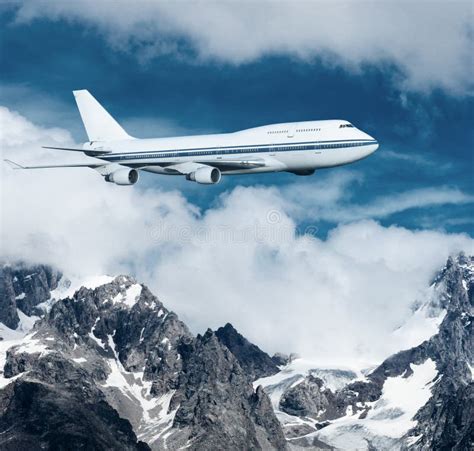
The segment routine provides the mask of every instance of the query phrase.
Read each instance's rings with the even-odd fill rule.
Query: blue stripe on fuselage
[[[118,153],[113,153],[101,156],[100,158],[107,161],[114,161],[143,159],[156,158],[160,159],[165,158],[187,157],[194,156],[211,156],[232,155],[244,153],[279,152],[327,149],[357,147],[377,144],[377,140],[334,140],[330,141],[303,142],[295,143],[268,144],[256,145],[234,146],[219,147],[199,148],[177,150],[165,150]]]

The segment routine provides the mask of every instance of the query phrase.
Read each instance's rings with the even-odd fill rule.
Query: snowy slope
[[[281,396],[285,390],[296,385],[301,382],[304,378],[310,374],[323,380],[324,386],[334,391],[343,387],[352,381],[364,379],[364,375],[357,369],[351,368],[323,368],[319,367],[317,362],[300,358],[296,358],[285,366],[281,367],[281,371],[274,375],[256,380],[253,384],[255,388],[261,384],[269,395],[275,409],[277,409]]]
[[[0,321],[0,388],[3,388],[16,378],[11,378],[7,379],[3,377],[3,371],[5,363],[7,350],[13,347],[24,353],[45,353],[49,352],[47,345],[34,338],[34,332],[31,332],[35,323],[41,318],[34,315],[28,316],[19,309],[17,311],[20,321],[16,329],[10,329]],[[51,291],[49,299],[37,305],[38,309],[46,312],[50,310],[52,305],[59,300],[73,295],[78,288],[85,286],[89,288],[93,288],[110,282],[114,278],[107,276],[94,276],[83,279],[75,278],[73,282],[65,277],[61,278],[56,289]],[[22,293],[16,296],[17,299],[23,299],[26,293]],[[25,277],[25,279],[31,278],[34,274]]]
[[[434,390],[443,379],[444,375],[438,372],[438,358],[444,367],[447,359],[458,359],[459,326],[463,326],[467,351],[474,337],[468,332],[472,319],[472,301],[469,309],[469,291],[474,284],[474,259],[460,255],[448,262],[431,284],[413,303],[411,314],[400,327],[393,331],[391,339],[398,343],[399,351],[417,349],[412,356],[409,350],[397,362],[396,355],[389,358],[385,367],[378,368],[376,375],[370,375],[375,367],[335,368],[320,367],[317,362],[298,358],[282,368],[280,372],[272,376],[255,380],[254,386],[262,385],[270,397],[278,419],[282,424],[289,443],[297,447],[317,447],[323,444],[342,450],[401,449],[409,445],[415,448],[423,436],[419,431],[426,430],[430,409],[423,415],[424,425],[418,427],[417,415],[428,402],[436,403],[433,397]],[[347,405],[346,412],[335,418],[333,409],[328,421],[324,411],[333,405]],[[430,347],[427,343],[437,337],[441,327],[445,338],[437,342]],[[414,358],[418,363],[409,363],[406,370],[397,372],[397,364],[403,369],[407,358]],[[352,403],[351,397],[361,398],[359,390],[366,391],[364,402]],[[445,388],[439,388],[436,396],[450,397]],[[473,363],[468,357],[466,364],[472,379]],[[323,382],[318,389],[311,380],[311,376]],[[304,412],[309,410],[311,414],[292,414],[296,412]],[[443,356],[430,358],[425,354],[439,356],[440,351]],[[323,410],[314,409],[315,405],[321,405]],[[449,310],[451,314],[448,322],[447,315]]]
[[[328,444],[342,450],[366,450],[368,442],[377,449],[400,449],[404,444],[400,440],[408,431],[416,426],[417,422],[412,419],[420,408],[424,406],[431,396],[431,389],[436,382],[437,372],[435,362],[430,359],[420,365],[411,365],[412,374],[408,376],[404,375],[387,379],[384,384],[382,395],[379,400],[373,403],[366,418],[360,420],[359,415],[354,415],[349,411],[346,416],[338,419],[328,426],[306,438],[316,437]]]

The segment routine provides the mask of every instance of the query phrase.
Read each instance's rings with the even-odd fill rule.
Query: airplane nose
[[[369,138],[367,139],[374,142],[373,143],[371,147],[371,153],[374,153],[379,147],[379,143],[376,139],[371,136],[367,134],[365,135]]]

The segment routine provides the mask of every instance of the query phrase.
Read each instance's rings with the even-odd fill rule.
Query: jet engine
[[[186,178],[188,180],[194,181],[201,184],[215,184],[219,182],[221,178],[221,173],[219,169],[211,167],[202,167],[187,175]]]
[[[119,169],[105,176],[105,180],[108,182],[114,183],[118,185],[132,185],[137,182],[139,178],[139,172],[135,169],[129,169],[123,168],[125,169]]]

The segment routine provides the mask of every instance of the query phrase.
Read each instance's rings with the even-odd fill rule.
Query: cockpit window
[[[348,124],[342,124],[338,127],[341,128],[353,128],[355,127],[351,124],[347,123]]]

